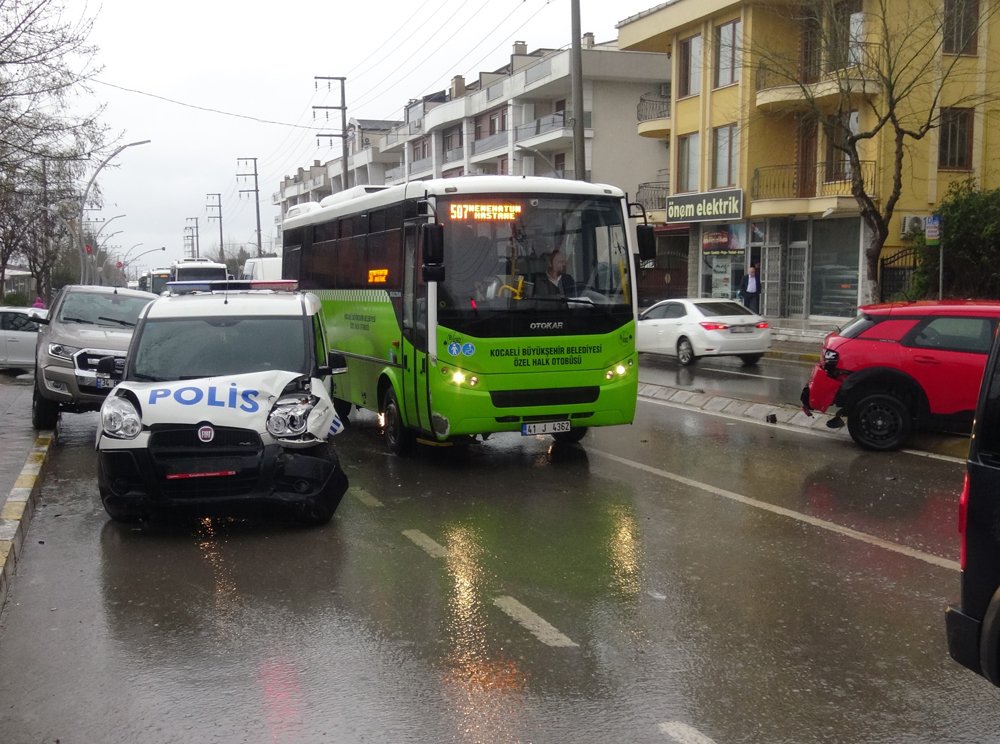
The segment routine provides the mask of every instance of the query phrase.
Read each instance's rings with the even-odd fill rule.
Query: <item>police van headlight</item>
[[[105,434],[112,437],[122,439],[133,439],[137,437],[142,429],[141,419],[135,407],[128,399],[117,396],[113,396],[106,399],[101,409],[102,428]]]
[[[268,415],[266,426],[268,432],[276,438],[298,437],[306,433],[308,426],[308,418],[318,401],[315,396],[297,395],[295,396],[286,396],[279,398]]]

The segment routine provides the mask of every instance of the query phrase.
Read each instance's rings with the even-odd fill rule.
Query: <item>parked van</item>
[[[246,280],[271,280],[282,279],[282,259],[279,257],[260,257],[256,258],[251,258],[246,261],[243,267],[240,278]]]

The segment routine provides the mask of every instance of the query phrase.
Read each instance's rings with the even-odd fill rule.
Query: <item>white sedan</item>
[[[691,298],[660,301],[639,314],[637,326],[637,351],[676,356],[681,365],[690,365],[700,356],[738,355],[745,365],[755,364],[770,347],[771,332],[767,320],[734,301],[712,298]]]
[[[0,368],[32,369],[35,365],[35,349],[39,327],[33,318],[46,316],[48,310],[22,307],[0,307]]]

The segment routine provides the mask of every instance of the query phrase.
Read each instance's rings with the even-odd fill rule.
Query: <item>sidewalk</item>
[[[0,609],[5,602],[10,579],[15,568],[32,511],[34,498],[53,432],[36,433],[31,424],[32,385],[30,375],[24,375],[17,379],[6,373],[0,383]]]

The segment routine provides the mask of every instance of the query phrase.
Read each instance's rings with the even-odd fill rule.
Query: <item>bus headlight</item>
[[[266,426],[268,432],[276,438],[299,437],[307,431],[309,415],[319,400],[314,396],[308,396],[298,395],[279,398],[268,415]]]
[[[629,370],[633,363],[632,359],[624,362],[620,362],[614,365],[605,372],[606,380],[611,381],[611,380],[624,378],[629,372]]]
[[[142,430],[140,416],[134,405],[126,397],[112,396],[106,399],[101,409],[101,420],[104,433],[112,437],[120,439],[135,439]]]
[[[480,381],[477,375],[467,373],[461,369],[444,367],[441,372],[454,384],[460,386],[476,387]]]

